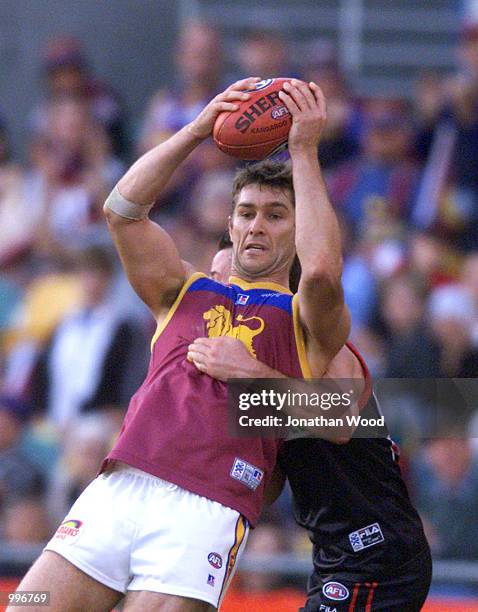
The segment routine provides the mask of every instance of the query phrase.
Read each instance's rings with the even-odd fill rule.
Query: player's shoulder
[[[182,291],[188,290],[195,291],[208,291],[225,295],[231,295],[234,291],[232,287],[212,278],[204,273],[195,271],[188,275],[182,287]]]

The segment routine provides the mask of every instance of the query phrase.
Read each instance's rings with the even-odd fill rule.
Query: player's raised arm
[[[220,112],[236,110],[235,101],[244,100],[250,95],[241,90],[250,89],[258,79],[250,78],[236,82],[213,99],[193,121],[167,140],[148,152],[135,162],[121,179],[106,201],[104,209],[108,225],[130,283],[140,297],[157,317],[171,305],[190,271],[181,259],[174,243],[168,234],[158,225],[148,218],[148,213],[175,170],[198,145],[212,133],[215,120]]]
[[[288,142],[292,165],[296,213],[296,250],[301,264],[302,272],[298,291],[299,311],[300,319],[305,330],[308,343],[315,345],[319,350],[321,355],[333,357],[348,338],[350,324],[348,311],[345,305],[341,280],[342,268],[341,239],[338,221],[329,199],[318,161],[317,151],[326,118],[326,103],[320,88],[314,83],[306,84],[300,81],[293,80],[283,85],[284,90],[279,95],[291,113],[293,121]],[[323,372],[313,372],[318,375]]]

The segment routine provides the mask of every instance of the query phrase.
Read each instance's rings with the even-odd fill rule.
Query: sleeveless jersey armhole
[[[191,275],[185,282],[182,287],[179,293],[162,322],[158,325],[154,335],[151,341],[151,352],[152,352],[154,345],[161,334],[163,332],[173,316],[186,292],[193,283],[195,281],[200,278],[207,278],[206,274],[200,272],[196,272]]]

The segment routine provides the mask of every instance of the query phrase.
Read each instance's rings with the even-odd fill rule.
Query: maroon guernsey
[[[106,460],[118,460],[176,484],[190,491],[237,510],[254,525],[261,512],[264,489],[275,466],[279,440],[258,438],[234,439],[228,433],[227,384],[199,372],[187,359],[188,344],[199,337],[231,336],[241,340],[254,357],[290,377],[310,377],[305,356],[303,337],[298,323],[296,298],[285,288],[274,283],[247,283],[233,277],[227,287],[197,272],[186,282],[166,318],[158,328],[152,342],[152,354],[147,377],[132,399],[118,439]]]

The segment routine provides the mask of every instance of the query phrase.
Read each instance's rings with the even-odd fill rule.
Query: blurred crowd
[[[345,297],[352,314],[352,340],[360,348],[374,376],[395,378],[478,377],[478,24],[468,23],[461,29],[456,50],[456,68],[453,74],[421,73],[408,100],[392,97],[356,98],[339,66],[333,45],[319,40],[303,49],[302,62],[291,65],[289,42],[278,31],[250,31],[235,46],[232,62],[224,63],[222,34],[208,23],[190,22],[180,31],[175,52],[176,81],[172,87],[161,86],[144,110],[140,131],[132,133],[121,97],[94,75],[81,42],[65,35],[51,40],[45,47],[40,68],[44,94],[25,119],[29,127],[28,161],[19,164],[9,144],[8,126],[0,120],[0,540],[9,543],[44,542],[74,499],[93,477],[118,430],[129,399],[145,373],[154,321],[129,288],[112,250],[101,209],[106,196],[132,160],[192,120],[207,101],[234,79],[246,76],[295,76],[320,84],[328,102],[328,120],[318,154],[343,231]],[[404,430],[407,481],[425,521],[435,557],[478,559],[478,512],[478,447],[465,435],[478,436],[478,418],[460,425],[460,438],[441,438],[409,446]],[[173,237],[183,258],[207,273],[228,219],[235,161],[221,153],[210,140],[202,144],[179,169],[151,212]],[[251,537],[250,549],[262,553],[304,549],[306,535],[293,529],[287,493]],[[270,586],[251,576],[246,580],[250,588]]]

